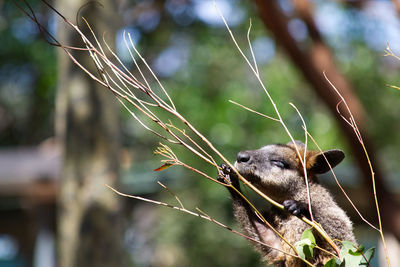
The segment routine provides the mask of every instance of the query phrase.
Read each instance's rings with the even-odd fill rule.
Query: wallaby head
[[[278,144],[268,145],[256,150],[248,150],[239,152],[235,164],[238,171],[251,182],[270,195],[275,197],[276,200],[285,199],[289,196],[305,187],[304,174],[304,168],[298,154],[303,158],[305,153],[306,157],[305,162],[308,180],[312,183],[317,182],[316,178],[316,174],[321,174],[326,172],[333,168],[344,159],[344,152],[337,149],[329,150],[324,152],[309,150],[305,151],[305,145],[297,140],[295,143],[291,142],[285,145]]]

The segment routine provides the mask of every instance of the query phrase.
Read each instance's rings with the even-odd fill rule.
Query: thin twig
[[[307,134],[307,129],[305,121],[297,107],[292,103],[289,103],[295,110],[300,118],[302,122],[302,126],[305,132],[304,152],[303,155],[303,169],[305,184],[306,184],[307,194],[308,207],[310,215],[311,221],[314,221],[313,212],[312,214],[311,198],[308,180],[307,166],[306,161],[308,141]],[[295,146],[298,146],[296,145],[298,144],[294,143]]]
[[[356,122],[350,109],[345,99],[338,90],[328,78],[325,72],[323,72],[325,78],[331,86],[331,87],[341,99],[341,103],[343,103],[350,117],[349,121],[356,135],[359,139],[362,148],[366,157],[370,170],[371,174],[372,186],[376,209],[378,220],[380,237],[384,248],[386,259],[388,266],[390,267],[390,262],[387,248],[383,232],[382,224],[379,205],[376,191],[375,176],[374,170],[367,150],[364,143],[360,132]]]
[[[317,146],[317,148],[322,154],[325,160],[329,167],[330,171],[332,174],[337,185],[345,196],[346,198],[357,213],[362,220],[366,223],[372,228],[378,231],[379,231],[379,229],[367,220],[364,217],[361,213],[357,208],[351,199],[345,191],[343,187],[341,185],[333,169],[325,155],[320,147],[312,135],[308,132],[307,133],[308,135],[316,146]]]
[[[185,209],[183,204],[177,195],[174,193],[172,191],[159,181],[158,180],[158,184],[161,186],[177,200],[180,205],[181,208],[184,209]]]
[[[167,203],[146,198],[138,196],[123,193],[110,186],[106,184],[104,185],[117,194],[124,197],[131,198],[158,205],[166,207],[177,210],[208,221],[212,222],[221,227],[231,232],[247,239],[254,242],[258,243],[271,249],[276,250],[284,254],[300,259],[300,257],[296,255],[289,253],[278,248],[273,247],[256,239],[243,234],[235,230],[216,220],[202,211],[198,208],[195,208],[201,213],[197,213],[182,207],[178,207]],[[309,266],[313,266],[309,261],[305,261]]]
[[[252,21],[250,18],[249,22],[249,26],[247,34],[247,39],[250,50],[254,64],[255,72],[256,70],[257,75],[259,75],[258,65],[256,59],[251,43],[250,36],[250,34],[252,26]]]
[[[236,102],[232,100],[229,100],[229,102],[238,106],[244,109],[261,116],[277,122],[280,122],[280,120],[264,114],[260,112],[254,110],[250,108]]]
[[[273,99],[262,80],[259,74],[252,65],[238,44],[235,37],[232,32],[223,15],[214,1],[214,5],[218,13],[223,21],[226,28],[229,34],[237,49],[252,71],[257,79],[260,85],[263,89],[269,100],[274,109],[280,123],[289,137],[291,141],[295,144],[295,142],[293,137],[283,120],[276,104]],[[339,256],[339,248],[325,231],[319,224],[304,217],[303,216],[302,220],[314,228],[329,244],[335,251]],[[233,168],[238,175],[240,180],[247,185],[254,191],[261,196],[270,203],[276,207],[283,209],[282,205],[276,202],[261,192],[255,187],[253,186],[245,179]],[[305,165],[303,158],[296,144],[294,146],[297,154],[299,158],[302,165]]]
[[[95,37],[100,50],[95,47],[79,28],[65,18],[47,2],[43,0],[46,5],[55,12],[70,26],[79,34],[87,48],[77,48],[77,50],[85,50],[89,52],[93,59],[99,71],[101,78],[97,77],[83,66],[79,62],[69,51],[75,49],[61,45],[48,31],[42,27],[35,17],[26,13],[33,21],[39,25],[40,29],[44,32],[56,42],[57,46],[61,47],[76,65],[80,68],[94,80],[108,89],[117,97],[128,102],[149,118],[163,129],[179,144],[210,164],[217,167],[213,158],[210,160],[209,155],[204,155],[203,151],[195,149],[201,147],[190,138],[188,143],[184,140],[174,131],[176,129],[169,127],[162,121],[147,107],[149,102],[140,99],[130,90],[128,95],[122,88],[124,85],[123,81],[129,82],[132,87],[147,95],[151,99],[153,107],[160,108],[179,120],[207,146],[224,162],[236,173],[241,181],[269,202],[282,210],[283,206],[270,198],[253,185],[239,173],[229,161],[215,148],[213,144],[176,110],[168,94],[161,85],[161,88],[171,104],[170,106],[152,90],[138,63],[132,55],[132,59],[145,82],[145,84],[140,83],[136,78],[132,78],[131,72],[126,73],[108,59]],[[257,68],[252,65],[238,45],[229,27],[221,14],[225,24],[238,50],[251,68],[264,91],[267,95],[276,112],[279,121],[292,141],[295,141],[282,119],[277,107],[261,79]],[[329,242],[329,237],[318,224],[303,217],[304,221],[312,226]],[[296,251],[293,246],[276,231],[262,216],[260,212],[250,203],[254,210],[271,229],[275,231],[280,238]],[[129,34],[128,35],[131,46],[153,76],[155,76],[151,69],[147,63],[137,50]],[[110,68],[112,72],[123,85],[114,87],[111,84],[117,85],[116,79],[111,79],[110,74],[105,67]],[[189,168],[216,182],[219,182],[198,170],[186,165]],[[297,153],[302,163],[304,163],[299,151],[296,146]],[[154,134],[156,131],[150,131]],[[163,137],[157,134],[156,136]],[[136,198],[143,200],[143,198]],[[158,79],[155,77],[158,83]]]

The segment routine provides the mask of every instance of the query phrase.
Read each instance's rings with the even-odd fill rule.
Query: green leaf
[[[314,246],[308,238],[307,240],[303,240],[295,243],[295,247],[299,255],[302,259],[311,258],[313,257],[313,250]]]
[[[310,240],[312,244],[316,245],[316,241],[314,236],[312,232],[312,228],[310,228],[306,229],[303,233],[301,238],[302,240],[307,239],[309,239]]]
[[[357,251],[357,248],[355,244],[349,241],[341,241],[342,245],[342,249],[345,249],[347,251],[355,248]]]
[[[349,253],[344,258],[345,266],[348,267],[359,267],[362,259],[363,258],[361,254],[355,255],[353,255]]]
[[[373,257],[374,257],[375,249],[375,247],[371,247],[371,248],[367,250],[364,254],[364,255],[361,260],[360,265],[363,266],[368,266],[368,265]]]
[[[356,245],[349,241],[341,241],[342,245],[342,247],[339,255],[341,260],[343,260],[349,253],[350,252],[357,253],[358,249],[357,249]]]
[[[311,228],[309,228],[304,231],[302,235],[301,240],[295,243],[295,247],[299,256],[303,259],[310,258],[314,257],[313,256],[313,250],[316,244],[315,238],[313,234],[312,233]]]
[[[340,252],[340,259],[344,262],[346,267],[357,267],[367,265],[370,260],[373,256],[374,254],[375,248],[371,248],[367,251],[364,254],[365,248],[366,247],[362,246],[358,247],[352,243],[348,241],[341,241],[342,245],[342,248]],[[366,258],[367,260],[364,259]]]
[[[337,259],[336,258],[332,258],[332,259],[325,263],[324,267],[340,267],[341,262]]]

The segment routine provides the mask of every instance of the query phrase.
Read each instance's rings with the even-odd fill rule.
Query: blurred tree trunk
[[[288,29],[288,19],[278,6],[277,1],[273,0],[269,1],[259,0],[255,0],[260,16],[265,25],[274,36],[276,41],[286,52],[295,65],[299,68],[305,78],[310,84],[315,92],[329,108],[342,130],[346,138],[362,174],[363,181],[370,193],[364,201],[370,201],[371,209],[371,213],[374,205],[372,197],[372,183],[370,169],[363,150],[356,135],[353,130],[340,116],[337,111],[337,106],[340,100],[325,78],[323,72],[325,71],[327,76],[338,89],[346,100],[355,118],[374,167],[376,186],[384,229],[392,233],[400,240],[400,209],[392,194],[386,189],[384,181],[384,175],[377,159],[372,140],[369,138],[366,123],[366,113],[364,108],[358,97],[354,93],[351,85],[344,75],[340,73],[335,63],[331,52],[329,48],[324,42],[314,22],[310,4],[308,0],[293,0],[294,7],[299,17],[306,25],[308,30],[309,36],[312,41],[311,45],[301,47],[291,35]],[[339,111],[348,119],[348,115],[342,104]]]
[[[116,195],[106,188],[105,184],[116,185],[118,175],[119,131],[118,109],[113,95],[90,78],[76,66],[72,62],[59,48],[59,85],[57,98],[56,131],[63,148],[63,166],[61,176],[59,200],[58,231],[58,262],[60,267],[117,266],[122,266],[122,227],[119,215],[120,211],[120,204]],[[81,18],[87,19],[101,41],[103,32],[107,33],[106,37],[112,47],[113,45],[118,18],[111,0],[87,3],[83,0],[59,0],[56,4],[57,9],[62,12],[64,16],[74,22],[77,17],[80,27],[87,36],[92,36]],[[60,23],[58,39],[62,44],[78,47],[85,47],[75,31],[64,23]],[[88,53],[75,51],[72,54],[93,73],[98,73]]]

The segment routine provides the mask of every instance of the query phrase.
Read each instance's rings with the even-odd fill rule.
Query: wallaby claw
[[[230,166],[225,165],[227,164],[222,163],[220,166],[224,174],[231,174],[232,172],[232,168],[231,170]]]
[[[220,166],[221,169],[218,174],[218,181],[219,181],[226,184],[231,184],[232,182],[230,176],[231,172],[232,172],[231,168],[223,163]]]
[[[291,213],[292,214],[299,217],[306,216],[304,217],[310,218],[309,210],[307,205],[298,201],[292,200],[285,200],[283,203],[284,209]]]
[[[221,169],[218,174],[218,181],[219,181],[228,185],[231,185],[237,189],[240,189],[239,180],[236,173],[233,171],[231,167],[226,165],[227,164],[221,164],[220,167]]]

